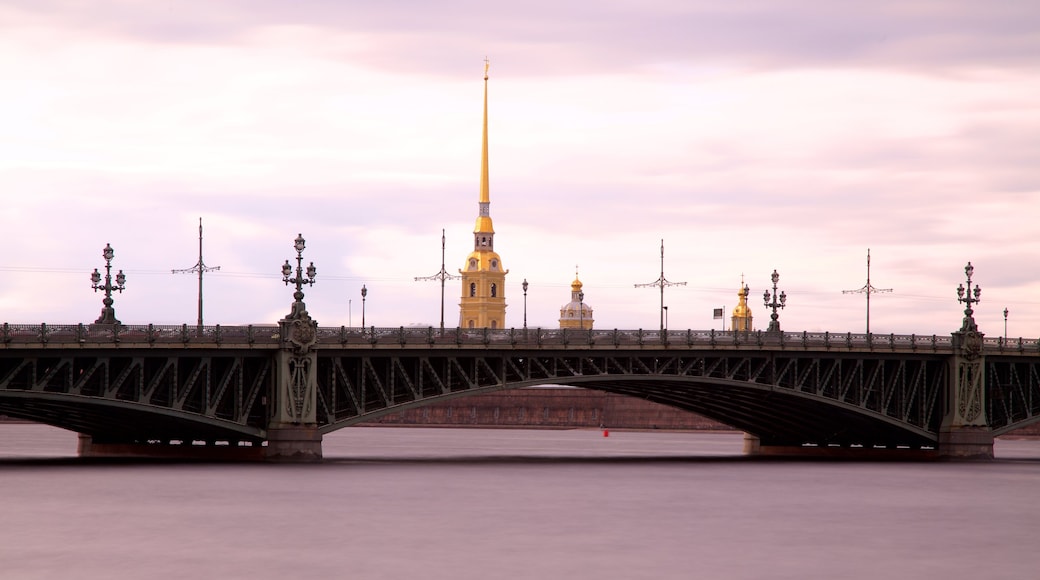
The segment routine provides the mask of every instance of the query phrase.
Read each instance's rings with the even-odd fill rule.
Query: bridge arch
[[[94,442],[117,442],[124,443],[150,441],[249,441],[258,443],[264,439],[264,431],[259,428],[189,411],[168,408],[131,401],[55,392],[17,391],[0,391],[0,414],[33,421],[91,436]]]
[[[754,435],[769,445],[801,445],[805,443],[874,446],[934,446],[937,440],[934,433],[866,408],[812,393],[777,388],[767,384],[721,378],[631,374],[559,377],[551,381],[528,380],[486,385],[465,390],[436,395],[389,406],[328,423],[320,428],[321,432],[326,433],[391,414],[440,402],[505,390],[542,385],[573,386],[638,398],[699,414]]]

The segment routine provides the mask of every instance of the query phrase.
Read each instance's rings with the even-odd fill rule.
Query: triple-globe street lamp
[[[306,307],[303,301],[304,295],[301,288],[305,284],[313,285],[316,274],[316,269],[312,261],[306,269],[306,279],[302,265],[302,253],[305,248],[305,241],[302,234],[298,234],[293,247],[297,252],[296,277],[291,277],[293,270],[288,258],[282,266],[283,281],[286,285],[295,283],[294,301],[289,318],[303,318],[307,317]]]
[[[774,268],[771,278],[773,286],[772,295],[769,290],[764,291],[764,305],[768,308],[772,309],[771,319],[767,331],[770,332],[780,332],[779,316],[777,310],[785,308],[786,302],[786,294],[783,290],[777,293],[777,284],[780,276]]]
[[[125,286],[126,277],[120,268],[115,278],[115,285],[112,285],[111,262],[114,257],[114,250],[107,242],[102,254],[106,262],[105,266],[106,272],[104,277],[105,283],[100,284],[102,278],[100,273],[96,267],[91,275],[92,288],[96,291],[104,290],[103,308],[100,317],[94,322],[98,324],[121,324],[115,317],[113,305],[112,291],[116,290],[121,293]]]
[[[965,314],[960,332],[977,332],[977,325],[973,317],[973,312],[972,305],[980,302],[981,288],[977,285],[972,290],[972,277],[974,269],[970,261],[965,268],[965,272],[967,280],[967,289],[962,283],[958,287],[958,302],[964,303],[966,306],[964,313]]]

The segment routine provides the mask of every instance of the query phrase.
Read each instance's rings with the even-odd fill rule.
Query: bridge
[[[845,333],[604,330],[377,328],[319,327],[302,308],[293,314],[274,325],[235,326],[3,325],[0,329],[0,414],[37,421],[81,433],[80,455],[130,455],[251,458],[278,461],[320,461],[322,435],[380,416],[456,397],[542,384],[570,385],[627,395],[695,412],[747,432],[745,451],[756,454],[829,454],[964,458],[992,457],[992,438],[1040,420],[1040,339],[988,339],[969,326],[949,335],[878,335]]]

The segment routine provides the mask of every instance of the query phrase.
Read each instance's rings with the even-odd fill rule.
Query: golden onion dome
[[[748,288],[744,284],[742,279],[741,285],[738,289],[737,295],[738,297],[738,303],[733,310],[733,317],[740,318],[746,318],[751,316],[751,311],[747,304],[747,298]]]

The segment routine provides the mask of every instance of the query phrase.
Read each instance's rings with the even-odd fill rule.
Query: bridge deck
[[[817,332],[773,333],[759,332],[607,330],[603,331],[544,329],[473,330],[421,328],[336,328],[317,329],[317,421],[322,433],[429,402],[536,384],[571,385],[634,396],[699,413],[761,437],[763,444],[796,445],[931,446],[937,439],[954,347],[950,336],[882,335]],[[191,439],[257,441],[265,439],[276,375],[275,354],[287,345],[277,326],[196,327],[192,326],[4,325],[0,330],[0,413],[38,420],[92,435],[98,441]],[[1036,339],[997,340],[984,340],[987,419],[995,435],[1040,420],[1040,348]]]
[[[392,348],[413,347],[474,349],[493,347],[605,350],[621,348],[680,349],[792,349],[858,352],[926,352],[953,354],[951,335],[912,335],[815,332],[784,332],[780,333],[703,330],[586,330],[533,328],[523,329],[436,329],[432,327],[353,328],[341,327],[318,327],[317,348]],[[163,325],[17,325],[5,323],[0,329],[0,349],[49,348],[183,348],[278,349],[284,343],[278,325],[215,326]],[[1040,339],[987,337],[982,345],[984,354],[1040,356]]]

